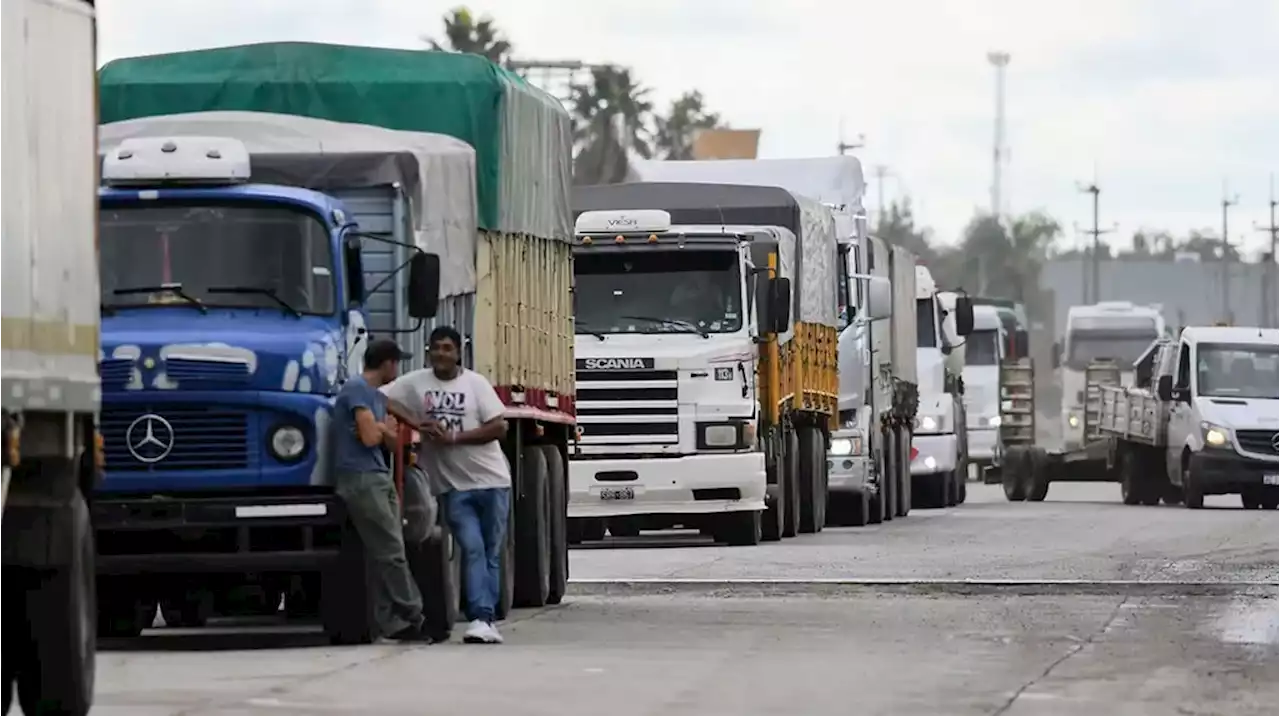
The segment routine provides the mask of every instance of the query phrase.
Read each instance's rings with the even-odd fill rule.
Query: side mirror
[[[1157,395],[1160,400],[1168,402],[1174,400],[1173,380],[1173,376],[1169,375],[1163,375],[1158,378],[1157,385]]]
[[[1027,331],[1023,330],[1017,330],[1014,334],[1013,349],[1014,347],[1014,354],[1013,358],[1020,359],[1030,355],[1029,346],[1029,335]]]
[[[1061,346],[1060,342],[1055,341],[1052,348],[1052,367],[1057,370],[1061,365]]]
[[[877,320],[890,318],[892,311],[892,285],[886,277],[874,276],[867,280],[867,291],[865,295],[865,304],[861,313],[862,317],[868,320]]]
[[[440,287],[440,259],[437,254],[418,252],[411,258],[407,297],[408,311],[411,318],[426,319],[435,317],[438,312]]]
[[[784,333],[791,327],[791,283],[789,278],[777,277],[770,281],[769,288],[769,307],[768,314],[771,332],[776,333]]]
[[[974,326],[974,321],[973,306],[970,298],[966,295],[961,294],[957,296],[954,308],[954,317],[956,330],[956,334],[962,337],[967,336],[972,333]]]

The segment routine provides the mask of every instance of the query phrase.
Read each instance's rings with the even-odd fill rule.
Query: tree
[[[632,78],[629,69],[610,66],[592,68],[590,83],[571,87],[570,112],[574,120],[574,139],[575,145],[574,180],[576,184],[615,183],[624,180],[627,170],[627,154],[632,153],[647,159],[652,156],[652,135],[648,127],[652,118],[653,104],[647,99],[649,90],[638,85]]]
[[[971,221],[958,248],[947,251],[940,257],[939,283],[943,286],[960,286],[973,293],[1012,299],[1024,303],[1030,315],[1043,315],[1038,311],[1048,299],[1039,287],[1041,269],[1049,254],[1050,248],[1061,232],[1060,224],[1042,212],[1032,212],[1003,223],[991,215],[981,214]]]
[[[693,144],[699,131],[706,129],[715,129],[725,127],[718,114],[706,111],[702,94],[696,90],[685,93],[673,102],[666,116],[655,117],[654,147],[663,159],[672,160],[688,160],[693,158]]]
[[[929,242],[929,232],[925,229],[916,227],[911,199],[907,197],[900,201],[894,200],[878,218],[873,234],[890,244],[903,247],[928,263],[937,257]]]
[[[512,51],[512,44],[502,36],[491,18],[484,15],[477,20],[466,6],[459,6],[450,11],[443,19],[445,28],[445,42],[441,43],[429,37],[423,38],[433,50],[475,54],[483,56],[493,62],[503,64]]]

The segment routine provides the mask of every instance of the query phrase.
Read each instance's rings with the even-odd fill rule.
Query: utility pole
[[[995,68],[995,108],[993,150],[992,154],[993,168],[991,191],[991,212],[998,222],[1004,213],[1003,198],[1003,166],[1006,158],[1005,137],[1005,72],[1011,58],[1009,52],[993,51],[987,54],[988,61]]]
[[[1280,240],[1280,228],[1277,224],[1277,214],[1278,206],[1275,175],[1272,174],[1270,188],[1270,225],[1265,227],[1254,224],[1256,230],[1269,232],[1270,236],[1269,251],[1263,255],[1263,285],[1261,293],[1261,301],[1260,326],[1274,326],[1280,324],[1280,316],[1275,315],[1280,297],[1279,293],[1280,283],[1278,276],[1276,259],[1277,245]]]
[[[874,172],[876,180],[876,189],[878,205],[877,225],[883,223],[886,212],[884,185],[884,179],[889,175],[889,171],[885,165],[881,164],[874,167]]]
[[[1222,254],[1221,261],[1222,319],[1230,325],[1233,321],[1230,300],[1230,286],[1229,282],[1230,268],[1230,260],[1229,253],[1230,245],[1228,229],[1229,225],[1229,209],[1239,203],[1239,195],[1229,198],[1227,196],[1227,186],[1224,179],[1223,190],[1223,197],[1221,201],[1222,211]]]
[[[1101,191],[1096,180],[1086,186],[1080,186],[1079,191],[1092,195],[1092,229],[1084,232],[1092,236],[1091,277],[1091,296],[1086,295],[1086,303],[1096,303],[1101,300],[1100,283],[1100,259],[1101,253],[1100,236],[1115,231],[1115,225],[1110,229],[1100,229],[1099,224],[1100,215],[1099,208],[1099,198]]]

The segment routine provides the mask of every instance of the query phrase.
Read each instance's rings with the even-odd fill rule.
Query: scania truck
[[[924,508],[939,508],[957,504],[965,500],[968,460],[963,372],[964,366],[964,340],[973,329],[973,309],[967,295],[938,290],[929,269],[923,265],[916,265],[917,355],[920,384],[920,404],[911,442],[912,506]]]
[[[743,545],[823,528],[827,494],[826,449],[836,416],[837,261],[832,216],[825,207],[777,188],[710,184],[639,183],[577,188],[573,202],[578,213],[574,288],[580,436],[570,464],[570,517],[583,539],[599,537],[604,525],[616,534],[633,534],[637,529],[682,526],[702,529],[723,541]]]
[[[363,641],[373,636],[363,603],[362,553],[329,482],[326,441],[333,397],[345,378],[360,370],[364,347],[375,337],[393,337],[413,355],[404,370],[424,365],[424,335],[437,323],[453,325],[464,335],[463,361],[496,385],[511,425],[503,445],[512,468],[514,491],[500,608],[559,601],[567,580],[565,458],[573,427],[570,305],[569,120],[553,101],[479,57],[285,43],[116,61],[103,69],[103,114],[117,120],[101,127],[106,187],[101,193],[104,433],[107,469],[92,510],[99,548],[100,622],[105,633],[130,635],[149,625],[157,602],[182,625],[197,625],[212,614],[284,608],[291,613],[318,615],[335,641]],[[377,125],[462,128],[453,118],[484,109],[493,119],[464,138]],[[352,121],[314,118],[303,97],[329,98],[320,104]],[[255,90],[235,97],[222,90],[246,82]],[[158,88],[182,84],[180,96]],[[319,71],[343,66],[342,76]]]
[[[1055,348],[1054,359],[1062,391],[1061,426],[1063,447],[1068,450],[1081,447],[1087,440],[1085,432],[1086,387],[1085,374],[1088,365],[1099,360],[1110,360],[1121,367],[1121,384],[1130,385],[1133,380],[1132,365],[1150,344],[1165,333],[1165,321],[1159,307],[1139,305],[1126,301],[1109,301],[1090,305],[1073,306],[1069,308],[1062,340]]]
[[[95,212],[96,193],[95,16],[93,3],[76,0],[8,0],[1,4],[2,56],[0,63],[3,120],[2,271],[3,350],[0,356],[0,402],[3,436],[3,485],[0,491],[0,543],[3,547],[3,713],[8,713],[15,695],[24,714],[88,714],[94,699],[96,635],[94,629],[94,545],[87,504],[98,476],[97,421],[100,388],[96,367],[99,337]]]
[[[817,158],[695,161],[633,161],[634,172],[642,180],[707,183],[743,183],[781,188],[825,205],[832,212],[836,231],[841,282],[838,295],[841,332],[839,340],[839,427],[833,432],[828,458],[829,484],[828,525],[854,526],[905,515],[909,509],[909,435],[916,407],[915,300],[914,256],[900,247],[892,247],[868,235],[863,201],[866,189],[860,160],[851,156]]]

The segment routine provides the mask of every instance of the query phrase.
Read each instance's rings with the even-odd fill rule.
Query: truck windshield
[[[965,365],[970,366],[993,366],[998,364],[999,346],[999,332],[994,330],[974,330],[965,340]]]
[[[1197,348],[1198,393],[1203,397],[1243,398],[1254,399],[1277,399],[1280,395],[1280,346],[1249,344],[1202,344]]]
[[[938,347],[936,333],[936,309],[934,299],[930,297],[917,299],[917,347],[929,348]]]
[[[619,333],[732,333],[743,327],[742,293],[738,254],[731,250],[688,250],[672,251],[643,249],[639,251],[581,251],[575,255],[574,278],[574,313],[580,332]]]
[[[1125,369],[1132,365],[1158,336],[1154,321],[1146,328],[1129,328],[1115,329],[1101,328],[1082,330],[1071,330],[1067,335],[1068,349],[1065,365],[1072,370],[1084,371],[1090,362],[1097,360],[1112,360]]]
[[[102,305],[112,308],[167,304],[191,305],[191,298],[208,307],[265,308],[275,310],[286,304],[296,313],[330,315],[334,310],[334,285],[331,250],[325,225],[317,217],[291,208],[274,205],[159,204],[103,207],[100,212],[100,254]],[[136,291],[141,288],[158,287],[165,284],[176,285],[185,298],[170,291]],[[235,286],[235,293],[224,290]]]

